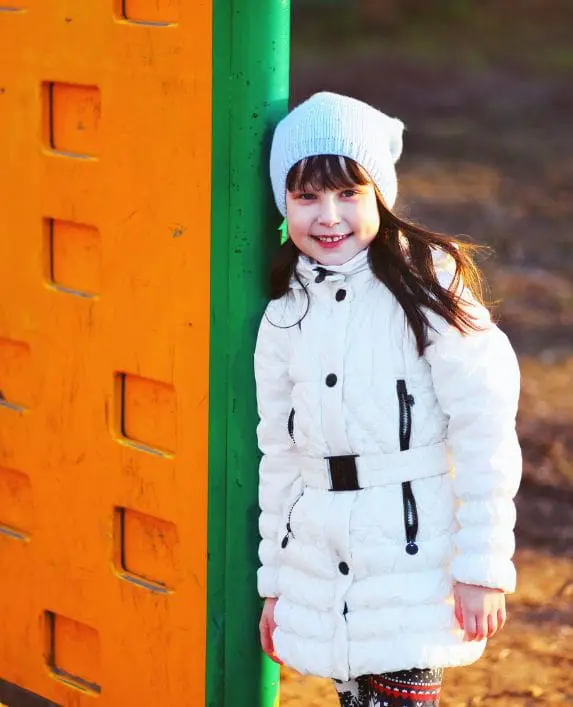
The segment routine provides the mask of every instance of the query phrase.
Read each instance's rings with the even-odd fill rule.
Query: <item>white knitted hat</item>
[[[340,155],[351,158],[364,168],[379,189],[388,208],[393,208],[397,194],[397,179],[395,165],[402,152],[402,135],[405,125],[399,120],[388,116],[362,101],[330,92],[321,92],[315,94],[292,110],[276,127],[273,138],[270,157],[270,175],[276,204],[280,212],[286,217],[286,181],[289,170],[298,162],[307,157],[324,154]]]

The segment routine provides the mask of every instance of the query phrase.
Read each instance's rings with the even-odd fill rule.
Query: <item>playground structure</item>
[[[257,463],[252,348],[263,301],[264,264],[279,222],[271,207],[265,163],[269,131],[286,109],[288,92],[289,2],[282,0],[5,0],[0,5],[0,142],[1,148],[0,271],[0,616],[0,701],[12,707],[155,706],[160,707],[271,707],[278,702],[278,671],[259,651],[257,628],[259,607],[255,585],[257,529]]]

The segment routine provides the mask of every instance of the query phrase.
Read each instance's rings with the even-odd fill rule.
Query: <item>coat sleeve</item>
[[[258,334],[254,359],[258,412],[260,420],[257,429],[258,442],[262,455],[259,468],[259,527],[261,538],[259,549],[260,568],[257,575],[259,596],[264,597],[277,597],[278,554],[280,550],[280,527],[283,521],[283,509],[300,477],[296,462],[296,452],[288,430],[288,421],[291,408],[292,383],[288,371],[288,330],[279,328],[270,323],[272,319],[273,302],[271,302],[261,322]]]
[[[448,445],[454,468],[454,491],[457,502],[457,525],[454,556],[451,567],[453,579],[460,582],[500,589],[510,593],[515,590],[516,574],[512,559],[515,547],[514,530],[516,516],[514,502],[521,476],[521,454],[515,427],[520,380],[517,358],[507,338],[492,322],[488,312],[466,289],[461,292],[461,303],[471,312],[480,327],[479,331],[463,334],[440,318],[430,315],[430,321],[436,330],[429,332],[429,344],[424,354],[429,364],[438,401],[448,419]],[[451,272],[437,272],[442,285],[448,287],[451,282]]]

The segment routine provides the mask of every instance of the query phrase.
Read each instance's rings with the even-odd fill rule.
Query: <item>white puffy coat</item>
[[[455,620],[452,590],[455,581],[514,591],[515,581],[513,562],[515,510],[513,500],[521,476],[521,456],[514,426],[520,381],[516,357],[505,335],[490,321],[488,312],[473,301],[467,305],[479,318],[483,331],[464,335],[431,313],[430,344],[421,358],[400,306],[388,289],[373,276],[364,250],[343,266],[329,267],[330,274],[318,277],[313,263],[301,255],[297,269],[310,294],[310,307],[300,326],[295,324],[308,307],[304,290],[295,283],[289,294],[270,303],[261,322],[255,354],[261,459],[259,492],[261,541],[258,586],[261,597],[277,597],[273,640],[278,657],[299,672],[344,680],[366,674],[405,669],[456,666],[473,662],[483,653],[485,642],[466,642]],[[354,455],[360,490],[331,491],[328,456]],[[417,554],[407,554],[403,482],[410,481],[418,517]],[[436,264],[441,283],[448,287],[452,277],[444,258]],[[404,450],[404,424],[411,422],[409,449]]]

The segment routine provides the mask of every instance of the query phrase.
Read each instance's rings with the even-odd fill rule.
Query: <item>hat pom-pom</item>
[[[390,154],[395,164],[398,161],[401,155],[403,147],[403,132],[405,127],[403,122],[396,118],[391,118],[390,135]]]

